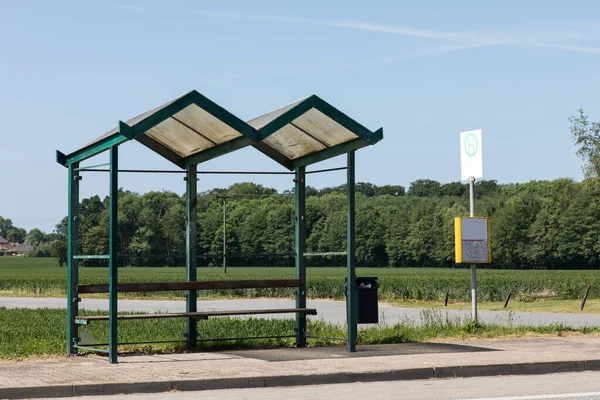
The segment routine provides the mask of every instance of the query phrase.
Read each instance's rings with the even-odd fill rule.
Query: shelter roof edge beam
[[[254,144],[252,146],[284,167],[290,170],[294,169],[290,160],[286,156],[274,149],[264,142],[259,142]]]
[[[146,135],[139,135],[134,139],[145,146],[154,152],[162,156],[180,168],[185,169],[185,163],[183,162],[183,158],[171,149],[163,145],[160,145],[150,137]]]
[[[129,140],[129,139],[118,132],[99,141],[74,152],[68,155],[65,155],[59,151],[57,151],[57,162],[65,167],[71,163],[80,162],[99,154],[109,149],[113,146],[117,145]]]
[[[380,141],[383,137],[383,128],[379,128],[377,131],[373,132],[364,126],[315,95],[312,95],[314,108],[321,112],[353,133],[369,142],[369,144],[374,144]]]
[[[336,145],[324,150],[315,152],[299,158],[292,160],[292,168],[296,168],[301,166],[305,166],[320,162],[346,153],[352,150],[356,150],[363,147],[369,146],[371,143],[361,138],[359,138]]]

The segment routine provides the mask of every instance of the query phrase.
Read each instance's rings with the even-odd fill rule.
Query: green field
[[[596,288],[600,288],[600,271],[588,270],[534,270],[530,271],[516,270],[483,270],[478,270],[478,297],[481,302],[502,302],[509,291],[513,291],[513,301],[529,302],[538,299],[553,298],[565,300],[580,299],[587,285],[592,284],[591,298],[596,297]],[[468,302],[470,298],[470,269],[387,268],[373,269],[357,268],[357,276],[378,276],[380,281],[379,296],[381,300],[394,302],[417,301],[442,301],[448,291],[451,302]],[[62,296],[66,294],[66,268],[58,266],[55,259],[11,257],[0,257],[0,296]],[[344,278],[347,271],[343,268],[309,268],[307,272],[308,298],[319,298],[342,299],[344,295]],[[257,267],[247,268],[228,268],[227,276],[218,268],[198,268],[198,280],[239,279],[266,279],[289,278],[294,276],[294,268]],[[132,267],[119,269],[119,282],[185,281],[185,268],[155,268]],[[265,289],[261,290],[236,290],[201,292],[202,297],[291,297],[292,289]],[[105,268],[80,268],[80,283],[108,283],[108,270]],[[163,292],[159,293],[124,294],[123,297],[133,296],[142,297],[184,297],[182,292]]]

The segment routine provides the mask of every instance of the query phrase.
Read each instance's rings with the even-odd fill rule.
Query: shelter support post
[[[347,270],[347,293],[346,300],[347,316],[348,338],[348,352],[356,352],[357,330],[357,315],[358,311],[355,266],[355,170],[355,150],[351,150],[347,155]]]
[[[227,255],[226,236],[226,197],[223,197],[223,271],[225,275],[227,272],[227,260],[226,253]]]
[[[118,322],[117,318],[118,310],[118,146],[115,145],[110,148],[110,185],[109,194],[110,198],[109,209],[109,363],[117,363],[118,351]]]
[[[197,164],[192,164],[187,166],[186,173],[186,277],[187,281],[197,281]],[[197,322],[195,318],[191,317],[186,317],[186,331],[188,348],[195,348],[197,345]],[[188,313],[197,311],[197,290],[187,290],[186,309]]]
[[[74,347],[78,338],[78,326],[75,322],[75,319],[78,314],[78,296],[77,292],[78,276],[78,260],[74,258],[78,253],[78,236],[79,192],[79,182],[80,178],[78,170],[80,164],[76,162],[68,164],[68,239],[67,262],[68,271],[67,318],[67,355],[71,356],[77,354],[77,348]]]
[[[295,168],[295,258],[296,278],[301,281],[296,293],[296,308],[306,308],[306,263],[305,259],[306,247],[306,222],[305,218],[306,212],[306,197],[305,166]],[[302,313],[296,313],[296,347],[306,347],[306,314]]]

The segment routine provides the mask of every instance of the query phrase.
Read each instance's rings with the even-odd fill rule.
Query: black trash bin
[[[378,277],[356,277],[357,300],[358,306],[358,310],[357,323],[362,324],[377,324],[379,315],[378,310]],[[347,277],[345,286],[347,286]]]

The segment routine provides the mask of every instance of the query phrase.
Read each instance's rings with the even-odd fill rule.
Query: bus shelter
[[[186,282],[198,282],[197,269],[197,177],[199,164],[248,146],[252,146],[281,165],[295,175],[295,264],[296,278],[299,282],[295,297],[297,310],[306,308],[306,225],[306,179],[308,166],[343,154],[347,156],[347,181],[347,247],[344,252],[347,257],[347,282],[355,282],[355,150],[378,143],[383,137],[383,129],[371,131],[317,96],[312,95],[246,122],[242,120],[195,90],[124,122],[120,120],[116,127],[84,146],[68,154],[56,151],[56,161],[68,169],[68,238],[67,353],[74,356],[80,348],[86,348],[79,342],[79,259],[108,259],[108,281],[109,311],[106,318],[109,322],[108,356],[111,363],[117,362],[118,302],[119,287],[118,282],[118,201],[119,171],[119,147],[127,142],[138,142],[173,163],[186,178]],[[100,166],[109,174],[109,254],[79,254],[78,216],[79,210],[79,187],[82,174],[92,170],[97,171]],[[350,284],[346,296],[348,351],[355,351],[357,335],[357,293],[355,284]],[[188,347],[193,348],[197,345],[197,320],[189,316],[197,311],[197,292],[191,289],[187,291],[186,308],[186,334]],[[296,347],[306,347],[306,313],[296,312]],[[107,164],[82,166],[83,162],[106,151],[111,153]],[[127,172],[162,172],[166,171],[128,170]]]

